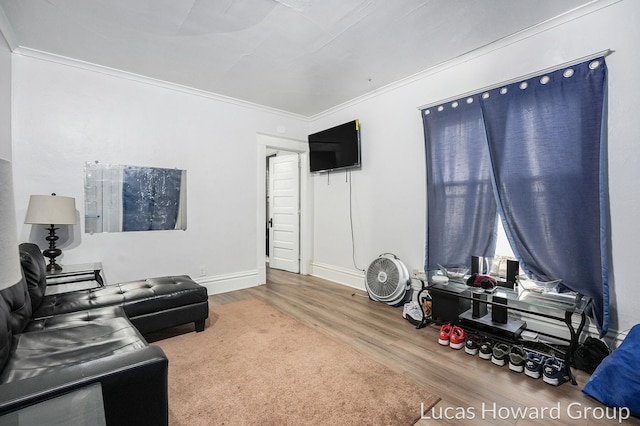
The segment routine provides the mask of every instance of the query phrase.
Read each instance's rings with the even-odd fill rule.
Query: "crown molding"
[[[286,117],[293,118],[307,122],[309,118],[305,116],[282,110],[203,90],[146,76],[71,58],[35,49],[19,46],[13,50],[14,54],[39,60],[46,61],[87,71],[94,72],[114,77],[128,80],[176,91],[183,93],[237,106]]]

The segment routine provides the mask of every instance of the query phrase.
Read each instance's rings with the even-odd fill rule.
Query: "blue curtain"
[[[607,70],[603,57],[523,81],[512,84],[439,107],[423,110],[427,176],[427,230],[425,268],[434,268],[439,263],[468,263],[471,255],[494,256],[497,210],[503,219],[503,224],[512,248],[525,272],[538,277],[560,278],[567,288],[591,297],[590,313],[603,335],[607,332],[609,324],[608,254],[605,137]]]
[[[608,330],[609,318],[608,271],[606,223],[607,207],[605,195],[604,118],[607,73],[604,58],[599,58],[488,92],[481,98],[496,188],[496,199],[510,243],[523,269],[532,275],[560,278],[566,287],[592,297],[592,314],[603,335]]]
[[[438,268],[438,264],[469,264],[472,255],[485,256],[492,256],[495,251],[497,216],[491,180],[489,156],[485,134],[483,119],[478,97],[422,111],[425,137],[427,198],[427,225],[425,270]]]
[[[122,231],[167,230],[175,229],[180,200],[181,170],[173,169],[153,168],[125,166],[123,173],[122,207],[123,211],[123,218]]]

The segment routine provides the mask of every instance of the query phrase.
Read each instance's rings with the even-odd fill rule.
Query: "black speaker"
[[[506,273],[506,281],[512,285],[516,282],[516,278],[518,274],[519,270],[519,262],[517,261],[511,260],[507,260]]]
[[[508,320],[507,306],[499,306],[494,304],[492,307],[492,321],[498,323],[507,324]],[[493,296],[492,301],[498,303],[506,305],[507,303],[507,298],[503,297]]]
[[[486,316],[488,312],[487,309],[487,303],[481,302],[487,300],[487,293],[477,293],[473,292],[472,313],[472,318],[480,318]]]
[[[482,257],[476,256],[471,256],[471,269],[470,273],[471,275],[476,274],[481,274],[483,273],[482,262]]]

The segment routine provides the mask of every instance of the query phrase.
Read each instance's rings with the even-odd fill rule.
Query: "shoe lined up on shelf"
[[[543,381],[554,386],[558,386],[563,383],[567,381],[569,378],[566,373],[565,364],[554,356],[553,356],[546,359],[543,368]]]
[[[449,346],[453,349],[458,350],[465,346],[467,338],[467,334],[462,328],[458,326],[454,326],[450,324],[444,324],[441,328],[439,333],[438,344],[445,346]]]
[[[450,337],[453,327],[451,324],[445,324],[441,326],[439,334],[438,342],[439,344],[444,346],[448,346],[450,342]]]
[[[525,363],[527,356],[527,354],[523,347],[518,345],[513,345],[509,353],[509,369],[515,372],[520,373],[524,372],[525,367]]]
[[[480,337],[476,334],[471,334],[465,343],[465,351],[467,354],[474,355],[478,354],[480,347],[481,341]]]
[[[543,355],[534,352],[530,352],[527,354],[527,358],[525,362],[525,369],[524,373],[528,376],[532,378],[537,379],[542,376],[542,371],[544,363],[546,359]]]
[[[554,356],[546,357],[539,353],[527,350],[521,345],[510,345],[500,342],[495,342],[488,338],[474,333],[468,334],[460,327],[446,324],[441,327],[438,342],[442,345],[447,345],[455,349],[465,348],[466,353],[473,356],[478,355],[481,359],[490,360],[494,365],[503,366],[508,364],[509,370],[518,373],[523,373],[529,377],[536,379],[543,377],[544,382],[557,387],[569,379],[564,362]],[[461,338],[467,339],[461,341]]]
[[[479,357],[482,359],[486,360],[490,360],[492,356],[493,350],[493,342],[487,338],[483,338],[481,341],[479,351]]]
[[[499,366],[504,366],[509,358],[510,346],[505,343],[499,343],[494,346],[492,355],[491,360],[492,363]]]

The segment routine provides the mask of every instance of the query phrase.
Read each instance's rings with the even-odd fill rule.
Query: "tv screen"
[[[340,125],[312,134],[308,136],[310,168],[310,172],[320,172],[353,167],[360,167],[360,135],[359,120],[357,119],[350,122]]]

